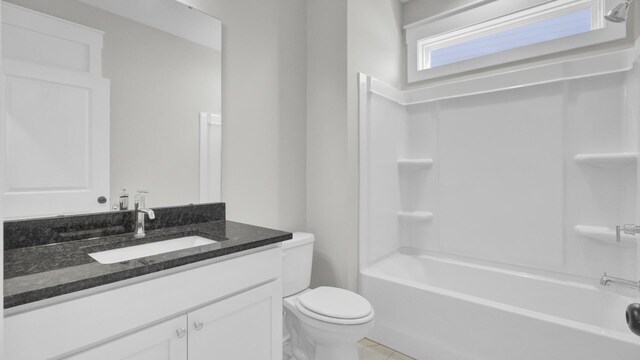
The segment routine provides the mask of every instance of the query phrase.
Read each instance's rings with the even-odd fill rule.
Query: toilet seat
[[[333,324],[353,325],[366,323],[374,317],[374,313],[370,303],[364,297],[350,291],[338,288],[330,287],[320,287],[301,294],[296,300],[296,308],[305,315],[314,319]]]

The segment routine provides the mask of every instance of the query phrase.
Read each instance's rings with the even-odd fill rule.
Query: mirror
[[[13,215],[11,209],[47,203],[73,203],[72,197],[83,190],[84,182],[93,186],[106,176],[110,180],[101,192],[88,195],[91,200],[78,200],[78,206],[66,205],[44,214],[88,212],[82,206],[97,206],[93,211],[107,211],[117,205],[122,188],[129,194],[129,210],[133,207],[136,190],[147,190],[147,207],[182,205],[192,203],[220,201],[221,139],[221,21],[174,0],[7,0],[8,3],[49,15],[60,24],[60,19],[87,27],[87,32],[101,38],[101,51],[96,54],[93,48],[78,56],[92,59],[86,69],[68,69],[77,61],[71,58],[78,46],[50,40],[43,42],[52,55],[47,60],[53,72],[91,72],[99,85],[90,91],[91,111],[108,119],[108,130],[98,134],[108,150],[107,169],[102,169],[99,175],[87,175],[98,162],[93,138],[82,139],[86,134],[73,125],[65,131],[51,125],[25,126],[31,119],[51,115],[20,107],[19,90],[26,87],[17,82],[18,75],[8,74],[6,90],[18,99],[9,99],[7,106],[7,187],[4,198],[8,217],[28,217],[28,210],[18,210]],[[16,35],[17,40],[10,40],[14,27],[6,22],[7,14],[3,7],[3,54],[5,71],[20,71],[20,62],[30,56],[27,36],[20,34]],[[33,201],[7,195],[31,192],[43,193],[51,189],[67,194]],[[57,105],[64,101],[67,108],[74,104],[71,90],[68,99],[54,90],[46,90],[57,96]],[[30,153],[35,146],[40,153],[19,161],[11,161],[13,154]],[[26,165],[39,169],[50,167],[44,176],[25,169]],[[49,134],[25,135],[27,126]],[[64,160],[43,158],[58,150]],[[96,89],[103,89],[106,97],[95,100]],[[90,132],[97,128],[79,121]],[[95,109],[105,99],[105,109]],[[72,59],[62,65],[63,57]],[[82,167],[76,173],[75,163]],[[100,65],[95,69],[94,60]],[[24,121],[18,124],[16,118]]]

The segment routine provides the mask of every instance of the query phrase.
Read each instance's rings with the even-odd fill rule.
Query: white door
[[[249,359],[272,360],[282,360],[282,325],[281,288],[275,283],[270,283],[221,301],[188,314],[189,328],[189,360],[221,359],[228,360],[245,360]]]
[[[185,315],[142,330],[93,348],[65,359],[69,360],[187,360],[187,316]]]
[[[109,86],[106,80],[88,75],[59,72],[16,61],[4,60],[6,105],[4,131],[6,147],[5,189],[3,199],[6,217],[24,217],[54,214],[105,211],[109,210]],[[103,195],[104,201],[98,200]]]
[[[3,2],[3,61],[5,104],[4,117],[0,126],[0,144],[5,160],[3,172],[5,181],[1,199],[7,218],[105,211],[109,210],[109,81],[100,76],[100,50],[102,46],[102,33],[82,26]]]

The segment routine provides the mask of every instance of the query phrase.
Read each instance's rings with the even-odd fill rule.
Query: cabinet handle
[[[196,321],[195,323],[194,321],[194,326],[195,330],[199,331],[200,330],[202,329],[204,324],[203,323],[202,321]]]
[[[186,334],[188,329],[182,328],[176,330],[176,334],[178,338],[183,338]]]

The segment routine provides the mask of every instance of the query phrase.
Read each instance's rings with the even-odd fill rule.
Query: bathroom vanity
[[[95,237],[96,232],[117,231],[111,222],[119,216],[128,220],[133,212],[120,212],[5,223],[5,338],[4,359],[118,359],[132,356],[136,359],[206,359],[213,354],[220,359],[282,359],[282,254],[280,242],[292,238],[289,233],[224,220],[224,204],[204,204],[156,210],[157,217],[143,239],[134,239],[131,232]],[[103,265],[88,254],[112,250],[127,251],[130,247],[195,236],[214,241],[208,244]],[[13,248],[15,237],[24,246]],[[120,231],[128,231],[131,224],[124,224]],[[61,242],[48,242],[47,236]],[[82,240],[74,237],[91,236]],[[72,241],[59,241],[66,237]]]

